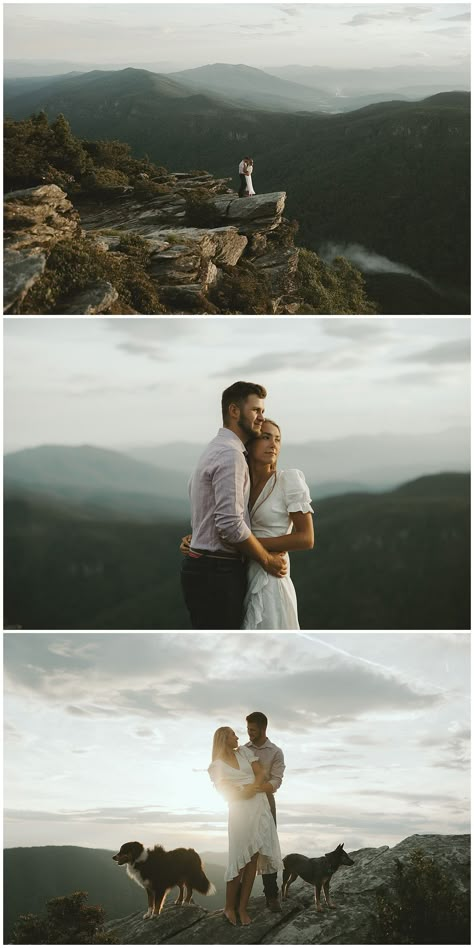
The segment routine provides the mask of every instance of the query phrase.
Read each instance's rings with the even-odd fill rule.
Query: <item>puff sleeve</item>
[[[252,749],[244,745],[239,747],[239,753],[247,759],[250,764],[253,762],[258,762],[259,758],[255,754]]]
[[[282,472],[281,479],[284,496],[288,513],[302,512],[303,513],[314,513],[311,503],[311,499],[309,489],[306,483],[304,475],[302,471],[295,469],[291,469]]]

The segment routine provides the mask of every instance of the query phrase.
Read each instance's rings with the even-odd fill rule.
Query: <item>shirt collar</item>
[[[271,746],[271,742],[268,737],[267,737],[263,745],[257,745],[252,741],[248,741],[248,746],[251,746],[257,748],[257,750],[260,750],[265,747],[270,746]]]
[[[228,428],[222,427],[218,429],[218,437],[224,438],[227,441],[237,447],[245,454],[246,452],[246,446],[236,434]]]

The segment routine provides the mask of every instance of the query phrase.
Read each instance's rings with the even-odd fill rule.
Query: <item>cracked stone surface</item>
[[[405,862],[415,850],[421,850],[445,871],[455,889],[461,893],[470,892],[470,835],[412,835],[392,848],[385,846],[349,852],[355,866],[340,868],[333,876],[331,882],[331,898],[336,907],[330,910],[325,904],[321,913],[316,911],[312,887],[299,879],[290,887],[289,896],[282,904],[282,913],[275,914],[267,910],[264,897],[252,898],[249,903],[250,926],[231,926],[219,911],[208,912],[198,905],[165,907],[161,916],[145,921],[140,912],[108,923],[105,927],[123,944],[161,944],[240,945],[269,944],[277,945],[346,944],[376,944],[377,894],[389,894],[394,891],[397,861]]]

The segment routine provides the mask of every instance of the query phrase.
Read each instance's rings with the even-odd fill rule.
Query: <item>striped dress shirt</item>
[[[251,534],[248,506],[250,487],[249,471],[245,456],[245,445],[229,428],[220,428],[216,436],[207,447],[201,456],[189,483],[189,493],[191,505],[192,547],[213,552],[234,552],[233,544],[246,540]]]

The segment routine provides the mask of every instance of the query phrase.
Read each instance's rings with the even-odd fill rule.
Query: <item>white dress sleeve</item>
[[[217,790],[219,785],[223,778],[223,772],[222,761],[219,759],[217,759],[212,762],[208,768],[208,772],[211,780]]]
[[[258,762],[259,758],[255,754],[252,749],[245,746],[239,746],[239,752],[247,759],[250,764],[253,762]]]
[[[311,503],[311,499],[309,489],[306,483],[304,475],[302,471],[295,469],[291,469],[282,472],[281,477],[282,486],[288,513],[302,512],[303,513],[314,513]]]

